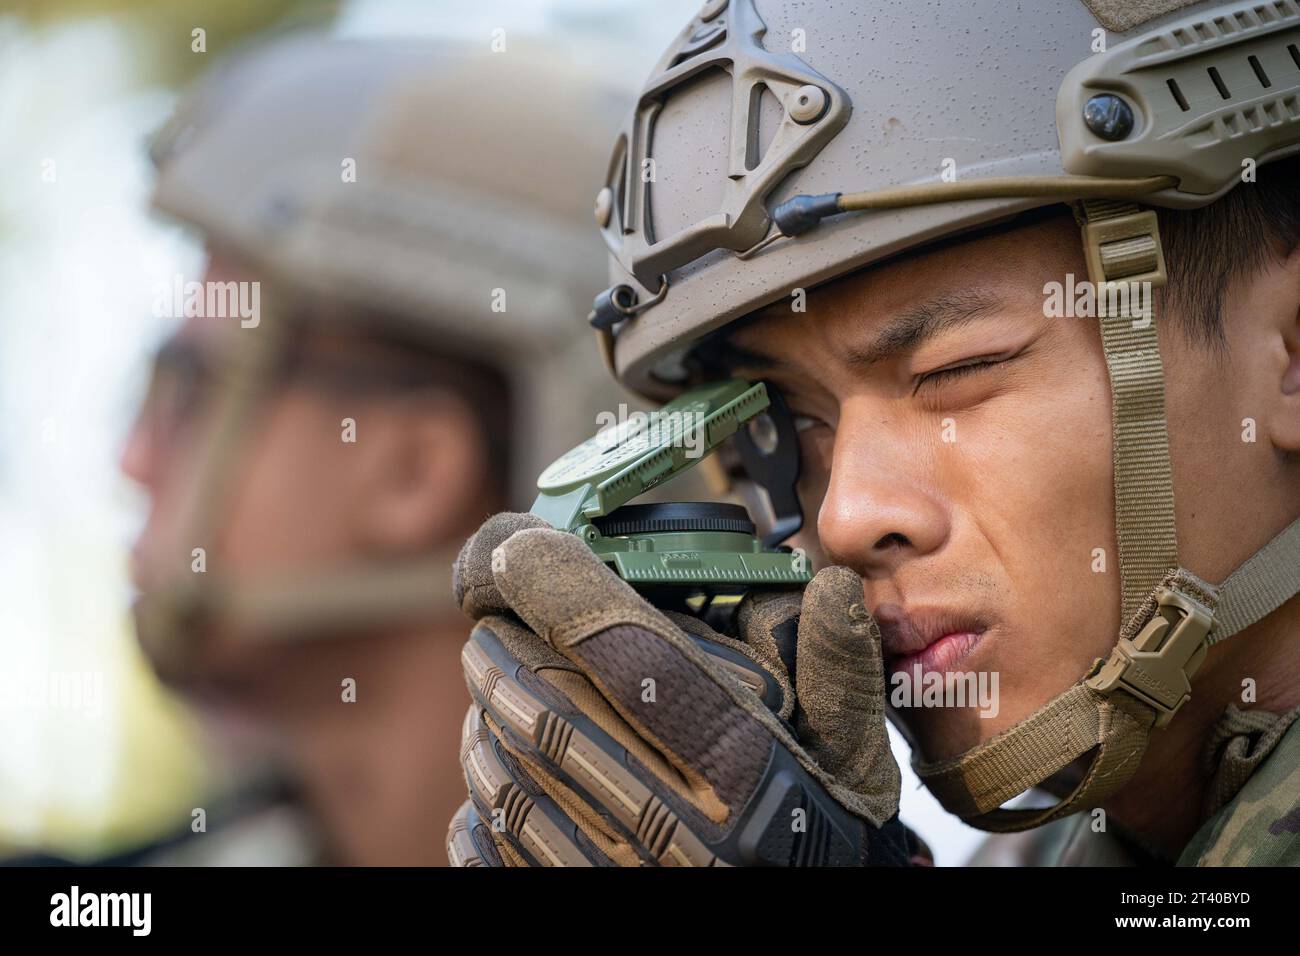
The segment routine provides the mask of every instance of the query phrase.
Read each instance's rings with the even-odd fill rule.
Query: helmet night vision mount
[[[799,529],[803,521],[794,487],[799,467],[797,436],[778,393],[764,385],[734,379],[696,387],[655,411],[603,431],[556,460],[538,479],[539,496],[530,511],[556,528],[578,535],[621,577],[661,607],[683,605],[696,614],[710,606],[718,595],[736,595],[755,585],[799,587],[812,579],[806,556],[776,545]],[[694,502],[629,504],[636,497],[688,470],[732,435],[751,478],[768,490],[776,518],[771,532],[761,540],[746,508],[734,504]]]

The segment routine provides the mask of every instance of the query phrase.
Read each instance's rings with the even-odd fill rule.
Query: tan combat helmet
[[[1124,622],[1116,649],[1063,694],[1008,731],[952,760],[928,764],[918,752],[917,772],[947,808],[985,830],[1024,830],[1092,805],[1130,779],[1153,729],[1168,722],[1186,699],[1206,649],[1270,613],[1300,589],[1300,521],[1289,527],[1216,588],[1178,564],[1161,365],[1154,322],[1131,313],[1119,283],[1164,284],[1165,269],[1154,206],[1194,208],[1214,201],[1240,181],[1244,159],[1263,164],[1300,151],[1300,1],[1209,3],[1192,0],[1043,0],[1016,5],[980,0],[920,6],[906,0],[847,0],[811,5],[785,0],[709,0],[660,60],[619,135],[596,206],[597,222],[611,254],[611,283],[589,316],[616,377],[643,394],[663,398],[688,376],[682,360],[705,334],[787,295],[929,242],[1051,203],[1075,203],[1092,283],[1118,305],[1101,323],[1114,404],[1116,501]],[[1067,799],[1044,810],[1009,810],[1001,805],[1092,751],[1090,769]],[[940,177],[942,157],[952,157],[957,177]]]
[[[183,101],[154,143],[157,209],[196,228],[210,246],[231,251],[267,279],[274,303],[307,304],[296,315],[353,323],[381,313],[403,336],[496,366],[511,381],[510,494],[512,507],[526,508],[536,493],[535,480],[551,457],[592,434],[596,410],[610,407],[618,392],[593,359],[583,320],[592,289],[602,281],[601,243],[590,232],[590,182],[601,175],[600,155],[617,124],[621,101],[567,64],[513,52],[492,54],[437,41],[332,40],[308,35],[253,49],[210,74]],[[178,617],[225,613],[267,632],[324,633],[387,615],[434,610],[449,601],[452,550],[407,568],[339,568],[289,581],[230,581],[210,574],[146,608],[141,627],[165,639],[184,630]],[[226,388],[189,513],[194,541],[221,518],[223,489],[237,464],[243,423],[256,404],[259,375],[273,362],[283,324],[267,320],[238,334],[246,388]]]

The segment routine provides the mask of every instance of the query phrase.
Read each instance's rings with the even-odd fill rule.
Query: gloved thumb
[[[886,723],[886,690],[879,628],[865,608],[861,578],[847,567],[829,567],[819,571],[805,589],[798,630],[796,677],[796,725],[800,740],[823,770],[834,775],[838,783],[863,796],[875,819],[887,819],[897,812],[902,777],[890,749]]]

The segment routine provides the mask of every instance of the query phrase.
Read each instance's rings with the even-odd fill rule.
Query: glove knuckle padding
[[[604,858],[626,863],[627,847],[642,846],[646,860],[707,864],[712,857],[683,821],[698,829],[710,823],[647,770],[621,744],[553,688],[511,658],[488,629],[479,628],[464,654],[468,682],[478,704],[498,726],[499,743],[529,763],[526,771],[492,746],[493,736],[485,725],[463,758],[470,789],[489,815],[494,811],[506,813],[510,831],[519,834],[521,843],[560,845],[565,856],[564,841],[579,846],[582,838],[557,837],[545,818],[529,823],[540,806],[544,812],[548,801],[524,799],[521,793],[533,779],[564,807],[569,817],[582,819],[580,829],[600,847]],[[570,681],[586,679],[567,672],[553,672]],[[619,833],[623,835],[623,847],[617,846]],[[584,801],[590,812],[576,805]]]
[[[452,867],[470,867],[499,866],[503,864],[493,845],[491,837],[478,815],[471,801],[467,800],[455,813],[450,823],[446,844],[449,861]]]
[[[641,858],[629,840],[598,811],[597,807],[578,793],[548,767],[544,758],[528,744],[515,745],[502,725],[487,711],[483,716],[489,746],[506,774],[516,784],[497,805],[509,808],[508,831],[527,855],[546,865],[637,865]]]
[[[610,857],[585,836],[578,821],[576,799],[566,797],[561,788],[546,785],[501,738],[499,726],[493,728],[476,707],[466,749],[462,756],[472,803],[482,819],[494,821],[488,837],[499,849],[503,857],[522,860],[525,865],[581,866],[610,863]],[[476,843],[482,843],[481,836],[476,832]]]

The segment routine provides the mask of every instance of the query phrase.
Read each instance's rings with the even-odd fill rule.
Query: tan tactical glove
[[[695,618],[655,609],[602,563],[582,541],[527,514],[493,516],[468,542],[456,562],[453,587],[464,610],[477,622],[462,655],[473,703],[464,724],[462,758],[471,797],[452,820],[447,847],[455,865],[905,865],[916,845],[897,819],[900,779],[885,730],[885,697],[879,630],[863,607],[860,578],[846,568],[826,568],[804,590],[746,595],[735,617],[739,639],[719,634]]]

